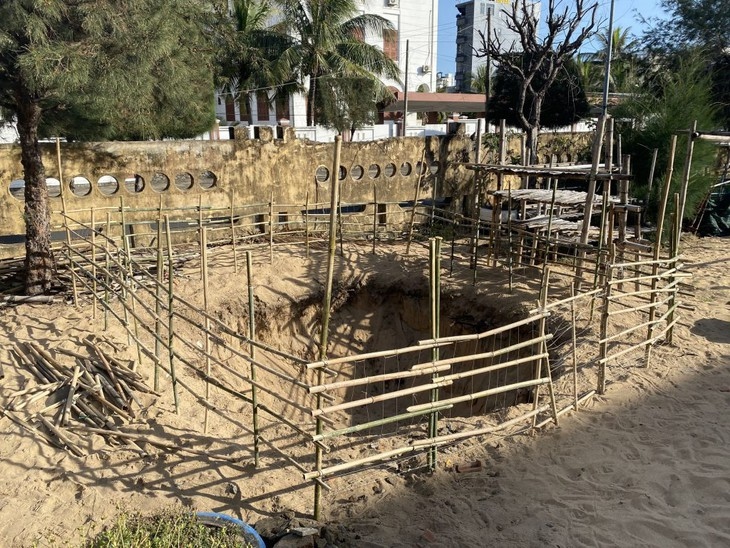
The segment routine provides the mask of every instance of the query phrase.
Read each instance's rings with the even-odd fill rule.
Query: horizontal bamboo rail
[[[311,413],[313,417],[319,417],[322,415],[361,406],[367,405],[381,401],[385,401],[408,395],[412,395],[421,392],[451,385],[451,381],[439,381],[410,388],[386,393],[378,395],[351,401],[327,407],[323,407],[319,409],[312,409]]]
[[[542,378],[515,383],[508,385],[465,395],[441,400],[437,402],[431,402],[408,407],[406,411],[413,412],[428,409],[432,409],[440,404],[456,404],[474,400],[480,398],[507,392],[514,390],[535,386],[539,386],[550,382],[550,378]]]
[[[436,343],[440,343],[440,345],[448,344],[456,342],[471,341],[477,340],[494,335],[538,321],[543,317],[548,317],[550,313],[542,312],[513,323],[486,331],[481,333],[469,335],[461,335],[449,337],[444,337],[437,339],[426,339],[418,341],[419,348],[425,349],[430,348]]]
[[[378,375],[318,385],[309,387],[308,390],[310,394],[315,394],[331,390],[364,385],[391,380],[401,379],[424,375],[443,371],[451,369],[449,364],[440,366]]]

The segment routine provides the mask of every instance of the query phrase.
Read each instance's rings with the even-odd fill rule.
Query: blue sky
[[[445,73],[453,73],[455,69],[456,5],[464,0],[439,0],[437,62],[437,71]],[[641,34],[643,27],[640,21],[640,15],[644,17],[656,17],[661,18],[664,14],[660,6],[660,0],[615,0],[614,17],[614,27],[630,28],[632,33]],[[599,7],[598,16],[603,22],[603,28],[607,28],[610,8],[610,0],[599,0]],[[582,50],[589,51],[597,49],[588,44]],[[545,10],[548,2],[543,2]]]

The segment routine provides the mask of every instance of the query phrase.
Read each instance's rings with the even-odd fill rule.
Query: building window
[[[383,51],[387,57],[395,61],[398,61],[398,32],[394,30],[387,29],[383,31]]]
[[[269,122],[269,101],[267,93],[263,92],[260,92],[256,94],[257,100],[257,118],[259,122]]]
[[[233,99],[230,95],[226,95],[225,100],[226,122],[232,122],[236,121],[235,108],[235,104]]]
[[[284,119],[290,119],[289,95],[277,95],[275,103],[276,107],[276,117],[277,121]]]

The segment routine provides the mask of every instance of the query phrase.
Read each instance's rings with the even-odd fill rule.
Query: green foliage
[[[382,36],[383,32],[393,28],[389,21],[377,15],[360,13],[360,4],[355,0],[278,0],[282,5],[283,21],[274,29],[295,37],[293,45],[284,55],[290,65],[297,68],[300,79],[309,81],[307,118],[310,125],[317,122],[324,99],[322,89],[327,93],[327,84],[320,85],[320,79],[357,78],[370,81],[377,91],[376,100],[385,99],[390,94],[379,77],[399,80],[400,72],[396,63],[385,55],[379,47],[367,43],[362,39],[369,34]],[[358,101],[373,102],[373,95],[364,94],[352,98]]]
[[[100,138],[139,139],[194,136],[211,127],[214,119],[213,101],[212,52],[209,39],[210,3],[193,0],[131,0],[121,3],[110,0],[7,0],[0,3],[0,103],[5,111],[15,113],[25,101],[39,104],[43,112],[40,129],[42,135],[66,135],[72,138]]]
[[[575,62],[568,60],[565,64],[564,69],[559,72],[553,83],[549,85],[540,113],[540,126],[549,128],[565,126],[575,122],[586,116],[589,112],[589,107],[578,68]],[[491,99],[489,111],[489,122],[498,123],[501,119],[505,119],[508,125],[521,126],[519,108],[519,90],[522,80],[511,71],[501,66],[497,70],[494,85],[493,95]],[[545,81],[545,71],[539,71],[534,78],[536,88],[542,87]],[[526,63],[519,57],[526,57],[528,54],[515,54],[515,64]],[[528,102],[525,108],[532,109],[532,104]]]
[[[233,0],[232,16],[226,8],[216,12],[216,85],[226,96],[236,101],[243,100],[249,122],[252,122],[248,95],[250,91],[273,89],[282,96],[301,89],[297,82],[297,68],[288,54],[294,43],[291,37],[268,26],[269,20],[275,13],[274,5],[266,0]]]
[[[730,129],[730,78],[728,72],[730,63],[730,0],[662,0],[662,6],[668,17],[659,19],[653,18],[648,20],[651,24],[642,38],[648,57],[646,69],[651,75],[663,71],[664,67],[675,67],[681,58],[689,52],[701,50],[704,54],[703,67],[712,76],[712,95],[714,100],[720,107],[718,122],[724,129]]]
[[[164,548],[175,547],[230,548],[251,547],[249,543],[243,543],[238,535],[230,529],[209,528],[199,522],[192,512],[172,510],[149,516],[122,514],[118,517],[116,523],[85,544],[85,548]]]
[[[319,123],[342,132],[346,130],[353,130],[364,125],[374,124],[377,120],[376,100],[377,92],[376,85],[371,79],[357,78],[320,78],[317,109],[319,114]]]
[[[693,54],[680,61],[675,72],[664,74],[658,85],[658,93],[652,91],[636,97],[633,101],[624,103],[614,114],[616,118],[634,119],[633,127],[620,128],[623,138],[623,152],[633,155],[637,184],[635,194],[649,199],[650,211],[656,213],[656,206],[665,178],[669,157],[669,147],[672,134],[689,128],[696,119],[699,128],[715,128],[716,107],[711,96],[711,75],[706,71],[704,61]],[[685,208],[685,218],[692,218],[700,200],[704,197],[713,178],[705,174],[706,170],[715,168],[715,146],[698,140],[695,144]],[[670,193],[679,192],[681,179],[684,167],[687,138],[686,134],[679,136]],[[648,180],[652,154],[655,147],[659,151],[651,196],[647,196]]]

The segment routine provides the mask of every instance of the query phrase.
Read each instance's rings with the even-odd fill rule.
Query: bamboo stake
[[[577,365],[577,352],[576,321],[575,300],[570,300],[571,326],[572,352],[573,381],[574,401],[574,405],[576,412],[578,409],[578,385],[577,378],[578,374]],[[573,299],[575,296],[575,287],[572,283],[570,286],[571,296]]]
[[[269,246],[270,264],[273,264],[273,250],[274,228],[274,195],[272,190],[270,195],[269,210]]]
[[[325,360],[327,356],[327,346],[334,271],[334,262],[336,246],[336,225],[337,205],[339,201],[339,167],[342,143],[341,136],[336,135],[334,145],[334,153],[331,183],[329,232],[328,264],[327,277],[322,312],[322,324],[320,338],[320,350],[319,354],[320,360]],[[321,507],[321,487],[318,483],[314,485],[314,519],[319,520]],[[315,450],[315,465],[318,471],[322,469],[322,450],[318,445]],[[316,426],[316,435],[322,434],[323,425],[319,417]],[[321,386],[323,379],[323,371],[318,368],[317,377],[317,384]],[[317,410],[321,410],[322,398],[318,394],[316,404]]]
[[[373,226],[372,235],[373,241],[372,250],[372,254],[375,255],[376,253],[377,229],[378,209],[377,190],[376,185],[377,184],[373,183],[373,217],[372,228]]]
[[[111,237],[110,231],[111,229],[111,217],[110,212],[107,212],[106,217],[106,233],[107,237],[105,241],[105,249],[106,271],[107,271],[106,278],[106,282],[104,292],[104,331],[108,331],[108,320],[109,298],[109,285],[110,281],[109,276],[111,257],[110,249]]]
[[[677,138],[676,134],[671,137],[669,160],[669,164],[665,180],[659,214],[657,220],[657,224],[652,265],[652,291],[656,290],[657,284],[658,263],[661,250],[664,221],[671,185],[676,149]],[[645,367],[649,367],[651,358],[652,344],[647,344],[645,351]],[[654,323],[649,325],[647,332],[647,340],[653,340],[653,331]],[[656,307],[651,307],[649,314],[649,318],[653,323],[656,313]],[[652,293],[650,300],[653,303],[657,301],[657,295]],[[692,137],[691,135],[687,137],[691,141]],[[676,260],[676,257],[671,258]]]
[[[254,466],[258,468],[259,462],[259,440],[260,436],[258,422],[258,399],[256,381],[256,368],[254,363],[256,359],[256,347],[252,343],[249,348],[249,352],[251,356],[250,368],[250,372],[252,383],[252,415],[254,438]],[[249,339],[254,342],[255,336],[255,310],[254,289],[252,281],[252,260],[250,251],[246,251],[246,256],[249,316]]]
[[[441,237],[430,239],[430,291],[431,325],[431,336],[433,340],[438,341],[440,334],[440,294],[441,290],[440,281],[440,275],[441,263],[440,259]],[[429,437],[433,438],[436,437],[438,429],[438,412],[434,412],[429,417]],[[431,392],[431,403],[434,404],[439,401],[438,381],[438,373],[434,372],[432,375],[432,384],[435,386]],[[428,466],[431,471],[435,470],[437,455],[437,451],[435,447],[430,447],[428,457]],[[436,363],[439,359],[439,348],[436,346],[432,348],[432,361]]]
[[[420,190],[423,174],[423,170],[421,170],[417,178],[413,206],[410,219],[405,255],[408,256],[410,252],[416,213],[420,194]],[[425,149],[424,149],[421,156],[420,165],[422,165],[425,157]]]
[[[691,168],[694,146],[694,141],[697,130],[697,121],[695,120],[689,130],[686,155],[682,178],[680,198],[680,212],[679,216],[680,228],[684,213]],[[676,239],[679,240],[679,233]]]
[[[177,377],[175,371],[174,334],[173,324],[174,316],[174,277],[173,254],[169,215],[165,215],[166,238],[167,244],[168,266],[168,343],[169,367],[172,380],[173,396],[176,414],[179,414],[179,403],[177,385]]]
[[[208,285],[207,242],[207,228],[201,228],[200,241],[203,294],[204,310],[207,314],[209,310]],[[204,333],[205,339],[205,365],[207,378],[211,378],[210,339],[210,321],[206,316]],[[202,429],[206,434],[208,430],[210,399],[210,384],[206,379],[205,392],[204,428]]]
[[[674,236],[671,252],[671,257],[676,257],[678,253],[680,241],[682,221],[682,206],[680,194],[675,193],[674,198],[675,203]],[[669,309],[671,312],[668,317],[667,322],[673,326],[674,310],[676,307],[676,299],[678,287],[675,282],[678,280],[671,276],[667,287],[674,286],[674,291],[671,292],[669,302]],[[667,343],[672,344],[673,340],[673,327],[667,331]]]
[[[92,266],[93,286],[92,311],[92,319],[96,321],[97,309],[97,287],[96,264],[96,237],[95,208],[91,207],[90,215],[91,215],[90,221],[91,227],[91,238],[92,246],[91,250],[92,256]]]
[[[57,164],[60,186],[60,195],[62,207],[62,213],[66,238],[66,243],[69,248],[71,247],[71,237],[68,222],[66,202],[65,191],[63,179],[62,165],[60,143],[60,138],[56,137],[56,146]],[[74,306],[78,307],[78,294],[76,282],[76,272],[71,268],[72,285],[73,291],[73,298]]]
[[[306,191],[305,200],[304,222],[305,228],[305,242],[306,258],[308,259],[310,255],[309,226],[308,218],[309,214],[309,190]]]
[[[608,327],[608,323],[610,315],[610,299],[612,286],[611,281],[613,277],[614,268],[608,265],[606,275],[606,284],[604,288],[603,306],[602,311],[600,327],[600,338],[602,342],[599,344],[599,366],[597,392],[602,395],[605,391],[606,383],[606,368],[605,361],[600,361],[607,357],[608,349],[607,335]]]
[[[231,234],[233,254],[234,264],[234,273],[238,273],[237,243],[236,232],[235,228],[234,215],[235,193],[235,187],[229,179],[229,183],[231,187],[230,194],[230,220]]]
[[[155,345],[154,388],[155,392],[159,390],[159,377],[162,352],[162,342],[161,335],[162,329],[161,313],[162,311],[161,294],[164,272],[162,234],[162,198],[160,195],[160,202],[157,226],[157,252],[156,275],[157,283],[155,287]]]

